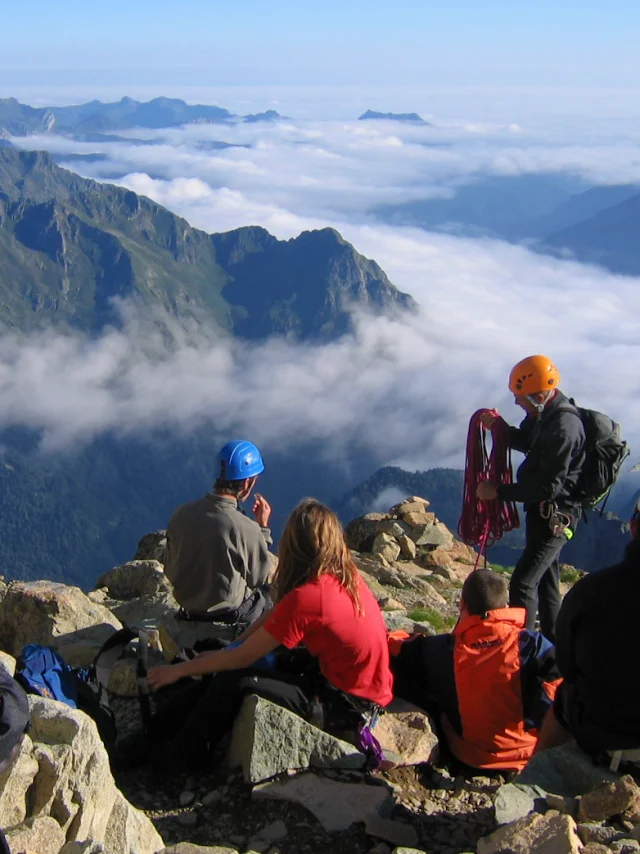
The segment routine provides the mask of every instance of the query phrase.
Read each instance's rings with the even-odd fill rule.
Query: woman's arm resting
[[[230,650],[223,650],[203,654],[189,661],[174,665],[162,666],[153,668],[149,671],[148,680],[149,687],[155,691],[184,677],[203,675],[231,670],[237,670],[249,667],[256,661],[278,647],[280,643],[263,629],[259,628],[238,647]]]

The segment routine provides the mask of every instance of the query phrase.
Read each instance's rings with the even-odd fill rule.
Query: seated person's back
[[[458,760],[472,767],[520,770],[533,754],[537,741],[537,731],[551,703],[557,677],[553,647],[541,634],[524,629],[526,616],[524,608],[507,608],[508,589],[503,577],[489,570],[478,570],[469,576],[463,587],[459,622],[451,635],[419,636],[402,644],[391,664],[395,678],[394,693],[426,709],[437,719],[451,752]]]
[[[631,522],[632,541],[628,545],[622,562],[584,577],[566,595],[558,618],[557,655],[558,666],[564,681],[556,698],[555,711],[557,718],[583,748],[594,756],[602,752],[640,749],[640,678],[637,649],[637,618],[640,599],[640,502],[635,509]]]
[[[218,457],[218,475],[213,492],[180,507],[174,513],[167,528],[166,575],[173,584],[175,598],[183,609],[191,614],[207,612],[221,615],[246,610],[253,594],[268,582],[272,566],[268,545],[271,541],[268,525],[270,507],[261,496],[256,495],[253,508],[256,520],[249,519],[239,508],[239,501],[245,500],[254,488],[257,475],[265,469],[258,449],[247,441],[233,441],[222,448]],[[254,619],[264,610],[260,606],[250,617]]]

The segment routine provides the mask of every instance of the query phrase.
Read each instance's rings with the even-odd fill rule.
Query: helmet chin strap
[[[553,389],[550,390],[545,393],[544,401],[540,402],[535,401],[531,395],[526,395],[527,402],[530,402],[533,407],[535,407],[537,413],[537,417],[540,417],[553,392]]]

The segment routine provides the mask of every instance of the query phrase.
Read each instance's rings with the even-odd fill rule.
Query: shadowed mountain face
[[[161,308],[171,316],[214,322],[231,332],[256,339],[276,333],[298,338],[328,338],[349,328],[351,306],[359,304],[381,312],[413,307],[412,298],[396,290],[378,265],[362,257],[332,229],[306,233],[288,241],[280,241],[258,227],[241,228],[226,234],[208,235],[156,204],[125,189],[84,179],[57,166],[46,153],[1,149],[0,154],[0,262],[4,273],[0,281],[0,327],[23,330],[70,326],[93,332],[117,320],[111,300],[115,297],[127,298],[142,306]]]
[[[58,107],[34,108],[20,103],[14,98],[0,99],[0,128],[17,137],[44,132],[80,134],[89,137],[101,132],[115,131],[138,127],[153,129],[166,128],[192,123],[219,123],[234,119],[235,115],[222,107],[203,105],[191,105],[179,99],[160,97],[147,102],[139,102],[127,96],[117,102],[107,103],[96,100],[84,104]],[[281,118],[277,112],[271,110],[245,117],[248,122],[273,121]]]
[[[110,324],[120,324],[112,299],[119,296],[138,306],[143,315],[160,309],[171,318],[225,329],[227,333],[255,340],[277,335],[303,340],[329,340],[348,330],[354,306],[386,314],[416,307],[411,297],[396,290],[376,263],[364,258],[333,229],[303,233],[295,239],[281,242],[260,227],[249,227],[211,236],[145,198],[124,189],[87,180],[57,166],[48,154],[1,148],[0,153],[0,332],[27,332],[45,329],[78,330],[91,336]],[[39,434],[19,427],[0,431],[0,573],[10,578],[55,578],[87,586],[106,568],[131,557],[138,538],[148,530],[163,527],[175,506],[204,493],[211,485],[216,425],[195,425],[192,434],[176,436],[158,426],[153,435],[124,440],[105,435],[89,445],[51,456],[38,452]],[[274,527],[278,529],[293,504],[307,493],[326,499],[349,485],[342,466],[329,467],[317,448],[300,451],[304,466],[265,450],[269,465],[260,485],[274,505]]]
[[[563,174],[534,174],[513,176],[475,176],[456,187],[451,187],[447,198],[432,198],[376,207],[374,213],[380,220],[396,225],[418,226],[428,230],[435,230],[471,236],[489,236],[512,240],[548,233],[553,227],[540,231],[540,222],[573,196],[588,189],[588,183],[578,176]]]
[[[617,273],[635,276],[640,276],[640,193],[636,192],[633,196],[601,211],[590,218],[548,236],[541,242],[541,249],[584,262],[597,264]]]
[[[617,205],[636,195],[640,192],[640,185],[624,184],[622,185],[610,185],[594,187],[584,192],[573,195],[566,201],[557,206],[551,213],[530,222],[525,226],[528,237],[543,237],[576,225],[593,217],[606,209]]]
[[[563,173],[541,174],[532,173],[518,176],[480,176],[451,190],[448,198],[433,198],[377,207],[374,212],[380,220],[396,225],[418,226],[425,229],[469,236],[486,236],[525,243],[535,250],[602,266],[614,272],[640,276],[640,185],[630,184],[590,187],[582,177]]]

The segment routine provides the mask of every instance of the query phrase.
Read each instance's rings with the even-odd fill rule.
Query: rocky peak
[[[353,307],[366,305],[382,312],[412,307],[413,299],[395,289],[376,263],[362,257],[333,229],[310,232],[288,241],[280,241],[260,227],[247,227],[223,234],[207,235],[162,207],[126,189],[90,181],[57,166],[47,153],[1,149],[0,154],[0,195],[22,205],[1,219],[5,240],[0,243],[0,263],[11,274],[0,287],[0,299],[4,306],[0,322],[22,330],[43,324],[70,325],[92,331],[119,320],[111,310],[101,310],[112,296],[130,293],[142,307],[151,301],[171,314],[190,320],[210,317],[211,322],[246,338],[264,338],[274,333],[300,338],[334,337],[349,329]],[[24,301],[16,300],[10,284],[29,276],[36,312],[30,314]],[[49,234],[38,236],[37,220],[51,224],[50,210],[56,213],[56,231],[69,239],[51,243]],[[41,265],[41,258],[25,251],[45,252],[55,266]]]

